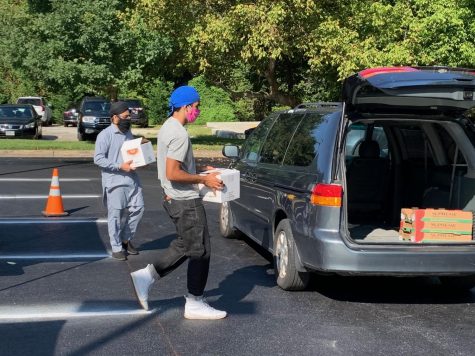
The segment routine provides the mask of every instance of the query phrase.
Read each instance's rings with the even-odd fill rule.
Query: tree
[[[291,107],[302,100],[337,99],[342,78],[366,67],[409,64],[430,65],[474,65],[474,52],[473,0],[413,0],[345,1],[275,0],[239,1],[209,0],[205,2],[176,0],[138,0],[135,15],[148,18],[147,23],[152,30],[168,33],[168,37],[176,39],[173,52],[177,71],[186,70],[196,74],[203,73],[208,80],[226,89],[235,100],[242,98],[257,98]]]

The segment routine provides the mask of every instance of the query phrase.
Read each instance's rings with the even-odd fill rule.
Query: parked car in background
[[[142,127],[148,127],[148,118],[146,114],[145,110],[140,100],[138,99],[133,99],[127,98],[129,99],[120,99],[118,100],[126,102],[129,107],[131,118],[132,123],[138,125]]]
[[[70,125],[77,128],[78,120],[79,113],[78,110],[74,107],[71,108],[63,112],[63,123],[64,127],[68,127]]]
[[[414,207],[475,212],[475,70],[451,68],[390,67],[364,70],[348,78],[343,85],[343,105],[325,108],[322,104],[300,106],[294,109],[271,114],[251,133],[242,146],[226,145],[222,154],[234,160],[230,167],[240,170],[240,198],[220,205],[220,230],[223,236],[231,237],[240,231],[273,253],[278,286],[286,290],[305,289],[311,272],[327,274],[355,275],[436,276],[444,287],[469,289],[475,287],[475,242],[472,230],[464,226],[463,235],[456,232],[434,231],[422,240],[407,239],[400,231],[402,209]],[[471,219],[463,221],[473,227]]]
[[[37,139],[42,138],[42,122],[41,118],[35,110],[33,106],[28,104],[5,104],[0,106],[0,137],[7,138],[30,138]]]
[[[50,126],[52,123],[52,110],[50,105],[49,105],[44,97],[36,96],[29,96],[25,97],[21,97],[17,99],[17,104],[32,104],[35,109],[39,116],[40,116],[44,126]]]
[[[90,140],[95,140],[99,132],[101,131],[110,125],[110,116],[109,112],[110,108],[110,101],[103,97],[84,97],[81,101],[79,107],[79,111],[77,129],[77,136],[79,141]]]

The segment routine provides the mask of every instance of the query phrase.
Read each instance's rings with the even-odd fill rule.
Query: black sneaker
[[[112,255],[112,257],[116,259],[121,261],[125,261],[126,259],[125,251],[123,250],[122,250],[118,252],[113,252]]]
[[[137,255],[139,253],[137,249],[135,249],[135,248],[130,241],[126,242],[128,243],[122,242],[122,246],[124,250],[126,250],[128,254],[133,255]]]

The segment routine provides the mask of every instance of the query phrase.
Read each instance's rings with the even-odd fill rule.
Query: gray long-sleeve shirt
[[[109,191],[118,186],[127,186],[131,187],[136,186],[140,186],[140,181],[137,173],[134,171],[127,172],[120,170],[120,167],[123,162],[120,150],[124,141],[134,139],[131,130],[127,131],[125,134],[120,131],[116,125],[111,124],[109,127],[100,132],[96,140],[95,146],[94,163],[100,167],[102,172],[102,181],[103,189]]]

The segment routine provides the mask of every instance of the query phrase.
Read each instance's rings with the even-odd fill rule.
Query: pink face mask
[[[194,107],[193,106],[190,112],[186,112],[186,116],[187,120],[188,123],[192,123],[195,122],[198,117],[200,113],[200,111],[198,108]]]

